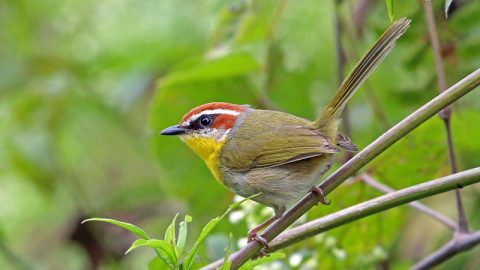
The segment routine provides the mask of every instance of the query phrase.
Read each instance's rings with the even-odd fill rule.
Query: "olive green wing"
[[[308,121],[285,113],[269,111],[261,111],[264,113],[259,114],[249,115],[243,122],[240,128],[232,134],[232,138],[224,145],[221,156],[223,165],[230,169],[242,171],[254,168],[269,167],[273,167],[325,154],[334,153],[339,151],[331,144],[326,137],[316,130],[310,127]]]
[[[292,125],[282,125],[276,134],[275,139],[271,138],[266,140],[263,148],[252,164],[255,167],[270,167],[277,166],[329,153],[334,153],[338,152],[338,149],[331,145],[328,141],[326,137],[316,131],[304,126]]]

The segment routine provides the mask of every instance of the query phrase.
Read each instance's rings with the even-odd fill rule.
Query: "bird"
[[[161,135],[176,135],[204,161],[216,180],[234,193],[244,197],[254,196],[252,200],[272,208],[275,215],[248,231],[248,242],[255,240],[268,247],[268,242],[257,233],[284,214],[287,208],[311,191],[317,194],[323,204],[328,204],[321,189],[315,185],[321,176],[329,170],[332,164],[334,155],[342,148],[348,151],[358,151],[350,139],[339,131],[340,119],[345,106],[352,96],[391,50],[410,25],[410,20],[405,17],[393,22],[361,59],[344,80],[317,119],[312,121],[280,111],[256,109],[249,106],[222,102],[212,102],[195,107],[184,115],[179,124],[171,126],[160,132]]]

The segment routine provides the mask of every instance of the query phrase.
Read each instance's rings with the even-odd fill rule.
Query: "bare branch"
[[[480,167],[433,180],[387,194],[367,201],[342,210],[298,226],[282,233],[271,242],[269,251],[274,251],[293,244],[311,236],[327,231],[368,216],[423,198],[431,196],[457,188],[459,186],[465,186],[480,182]],[[221,265],[223,260],[219,260],[203,268],[204,270],[213,269]],[[252,245],[252,241],[247,247]]]
[[[461,179],[470,179],[471,183],[480,182],[480,167],[451,175],[403,189],[391,192],[385,195],[378,197],[331,214],[298,226],[282,233],[271,242],[270,246],[272,251],[288,246],[314,235],[327,231],[342,225],[395,207],[404,204],[426,197],[457,188],[459,186],[466,186],[462,183],[460,183]]]
[[[342,166],[318,186],[327,194],[330,193],[344,181],[377,156],[411,131],[430,118],[441,110],[472,90],[476,88],[480,83],[480,69],[478,69],[417,110],[382,135]],[[307,211],[319,202],[319,197],[314,193],[310,193],[301,200],[281,217],[266,229],[261,236],[268,241],[270,241],[277,236]],[[262,246],[256,241],[252,241],[239,251],[230,256],[230,260],[232,264],[231,268],[235,269],[257,254]]]
[[[477,245],[480,244],[480,231],[472,233],[461,233],[457,235],[453,238],[446,244],[442,247],[427,257],[412,267],[412,270],[419,270],[430,269],[435,266],[445,261],[459,253],[468,250]]]
[[[431,217],[446,226],[452,230],[456,230],[457,227],[454,221],[440,213],[425,205],[419,202],[411,202],[409,205],[421,212]],[[382,192],[386,193],[390,193],[396,191],[388,186],[376,180],[369,174],[365,173],[360,176],[363,181],[368,185]]]

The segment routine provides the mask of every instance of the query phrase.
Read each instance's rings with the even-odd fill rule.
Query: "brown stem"
[[[442,59],[441,50],[431,3],[431,0],[424,0],[423,4],[426,22],[430,41],[432,48],[434,59],[437,82],[440,93],[447,89],[446,77]],[[457,173],[457,166],[450,124],[451,115],[452,111],[451,106],[448,106],[439,113],[439,116],[443,119],[446,132],[449,158],[451,169],[451,173]],[[455,192],[455,197],[458,215],[458,228],[459,232],[468,232],[468,223],[463,205],[460,191],[457,189]]]
[[[410,202],[409,205],[421,212],[431,217],[452,230],[456,230],[457,227],[454,221],[440,213],[425,205],[419,202]],[[386,193],[390,193],[396,191],[388,186],[374,179],[370,174],[366,173],[361,175],[363,182],[372,187],[382,192]]]
[[[453,238],[446,244],[433,253],[416,264],[410,269],[414,270],[422,270],[431,269],[435,266],[445,261],[459,253],[468,250],[477,245],[480,244],[480,230],[472,233],[464,233],[458,234]]]
[[[371,2],[371,0],[359,0],[355,2],[355,4],[353,18],[354,25],[356,32],[356,37],[360,38],[363,36],[364,28],[364,24],[367,12],[369,9]]]
[[[458,217],[458,229],[457,227],[459,233],[465,233],[469,231],[469,227],[462,200],[460,189],[455,189],[455,195]],[[450,116],[443,119],[447,137],[448,152],[449,160],[451,167],[451,173],[455,173],[458,171],[457,167],[456,156],[454,152],[454,148],[452,138],[451,128],[450,121]]]

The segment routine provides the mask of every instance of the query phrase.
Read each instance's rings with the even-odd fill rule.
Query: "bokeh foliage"
[[[0,269],[84,269],[96,262],[101,269],[139,269],[154,256],[146,250],[122,256],[133,238],[122,231],[96,224],[78,225],[84,217],[101,216],[130,221],[160,235],[177,212],[195,217],[189,228],[196,234],[210,219],[222,214],[234,197],[215,182],[204,164],[177,139],[156,136],[162,128],[174,124],[192,107],[209,101],[220,101],[276,108],[310,119],[314,119],[337,87],[334,37],[335,2],[254,0],[162,1],[158,0],[54,1],[3,0],[0,7]],[[388,263],[395,269],[404,269],[449,238],[449,230],[405,206],[332,231],[286,250],[289,258],[270,267],[313,269],[365,269]],[[395,1],[395,17],[406,16],[412,19],[412,27],[350,104],[352,139],[361,148],[437,93],[433,61],[420,3],[413,1]],[[433,118],[374,161],[368,168],[380,180],[397,189],[449,173],[445,137],[441,121]],[[434,1],[448,82],[452,84],[480,66],[480,1],[455,1],[455,9],[445,21],[442,1]],[[384,1],[371,1],[363,23],[354,23],[353,11],[360,1],[342,1],[339,12],[344,30],[341,37],[347,53],[347,70],[388,25],[389,20]],[[462,170],[479,165],[480,93],[473,93],[454,106],[453,129],[456,149]],[[246,203],[228,222],[222,222],[200,251],[200,259],[206,262],[222,256],[231,231],[233,247],[245,236],[248,227],[268,216],[269,211]],[[380,194],[361,183],[345,183],[331,195],[332,206],[315,208],[305,219],[312,219]],[[463,191],[471,226],[480,226],[478,211],[480,189],[474,186]],[[477,248],[448,262],[440,269],[473,269],[480,264]],[[427,204],[455,219],[453,194],[445,194],[426,200]]]

